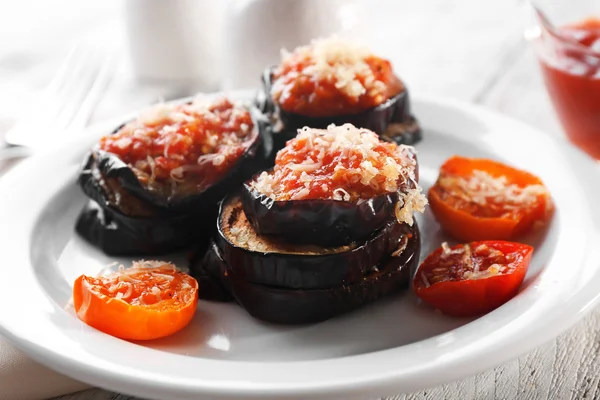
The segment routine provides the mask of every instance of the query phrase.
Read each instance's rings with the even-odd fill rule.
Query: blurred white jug
[[[300,45],[308,44],[313,39],[336,34],[340,37],[355,38],[361,34],[360,15],[360,8],[356,1],[349,0],[229,0],[224,34],[225,38],[223,64],[223,89],[229,90],[255,87],[259,84],[262,71],[268,66],[279,62],[281,48],[291,50]]]
[[[125,0],[125,21],[132,71],[137,78],[146,80],[193,83],[204,90],[218,89],[222,74],[222,48],[224,12],[226,6],[224,1],[200,0]]]

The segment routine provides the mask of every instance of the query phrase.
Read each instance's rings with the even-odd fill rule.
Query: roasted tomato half
[[[417,296],[443,313],[454,316],[474,316],[488,312],[500,306],[516,295],[527,271],[534,249],[528,245],[504,241],[479,241],[466,244],[461,244],[451,248],[445,243],[425,259],[419,267],[413,281],[413,287]]]
[[[511,240],[530,231],[538,225],[542,226],[549,221],[554,208],[550,193],[539,178],[527,172],[488,159],[472,159],[456,156],[446,161],[441,167],[438,179],[428,194],[430,206],[436,218],[444,230],[454,237],[462,241],[487,240]]]
[[[134,262],[132,267],[102,276],[94,277],[82,275],[76,279],[73,290],[73,299],[77,317],[89,325],[106,333],[123,339],[136,340],[150,340],[170,335],[184,328],[191,320],[196,310],[198,294],[198,283],[194,278],[177,270],[172,264],[156,261]]]

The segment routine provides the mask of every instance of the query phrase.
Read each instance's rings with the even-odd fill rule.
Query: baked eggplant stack
[[[426,201],[418,184],[418,165],[413,147],[383,141],[372,131],[346,124],[325,129],[304,128],[278,152],[273,169],[254,175],[238,192],[229,196],[221,202],[217,223],[217,230],[207,252],[192,261],[190,272],[205,285],[205,291],[200,290],[200,298],[222,300],[232,297],[254,317],[270,322],[292,324],[319,322],[356,308],[382,297],[408,288],[410,272],[418,262],[420,247],[419,232],[413,213],[423,212]]]
[[[90,200],[80,215],[76,225],[77,233],[110,255],[144,255],[165,253],[210,238],[220,199],[266,165],[266,147],[270,146],[264,122],[258,110],[233,103],[225,98],[209,101],[200,97],[188,103],[175,105],[159,104],[147,110],[136,119],[119,127],[111,134],[103,137],[86,157],[78,177],[78,183]]]
[[[350,123],[373,131],[386,140],[402,144],[413,144],[421,139],[421,130],[417,121],[411,113],[408,89],[402,81],[395,75],[390,62],[373,54],[367,49],[337,38],[314,40],[310,45],[299,47],[292,52],[282,52],[281,64],[266,69],[263,74],[262,85],[257,94],[256,104],[269,117],[276,150],[284,147],[286,141],[294,137],[297,130],[305,126],[316,128],[325,128],[331,124]]]

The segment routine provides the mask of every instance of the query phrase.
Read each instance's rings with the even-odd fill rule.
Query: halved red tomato
[[[198,294],[198,283],[194,278],[177,270],[173,264],[157,261],[133,262],[132,267],[103,276],[93,277],[82,275],[76,279],[73,290],[74,305],[78,317],[87,324],[99,330],[122,339],[139,340],[150,340],[170,335],[184,328],[191,320],[196,310]]]
[[[473,316],[488,312],[500,306],[516,295],[525,277],[533,252],[533,247],[523,244],[504,241],[480,241],[467,244],[461,244],[451,248],[445,243],[425,259],[418,268],[413,281],[413,287],[417,296],[443,313],[454,316]]]
[[[510,240],[530,231],[537,225],[542,225],[549,221],[554,208],[550,194],[539,178],[529,173],[492,160],[482,159],[472,159],[456,156],[446,161],[441,167],[438,179],[428,194],[430,206],[437,220],[445,231],[461,241],[486,240]]]

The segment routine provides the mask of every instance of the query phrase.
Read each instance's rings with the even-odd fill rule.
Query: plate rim
[[[216,398],[244,398],[258,395],[276,398],[301,398],[318,395],[336,396],[342,394],[352,398],[356,395],[361,396],[374,390],[389,391],[401,380],[408,391],[420,389],[422,385],[416,377],[421,371],[412,371],[414,383],[410,384],[410,376],[398,376],[392,370],[385,374],[370,375],[362,380],[347,381],[342,379],[318,385],[310,382],[294,387],[282,387],[275,385],[256,385],[251,382],[237,382],[233,386],[225,388],[205,381],[200,384],[184,385],[177,390],[181,398],[187,398],[187,393],[193,396],[200,394],[212,396]],[[33,341],[18,337],[6,324],[4,317],[0,316],[0,333],[39,362],[68,375],[95,385],[105,385],[110,383],[111,389],[150,397],[172,392],[164,390],[179,382],[152,382],[149,377],[116,374],[74,359]],[[448,360],[429,369],[439,372],[436,380],[429,380],[428,387],[452,381],[477,372],[491,368],[517,357],[550,340],[565,331],[586,315],[600,300],[600,291],[592,295],[573,297],[562,309],[545,322],[549,329],[537,330],[537,340],[532,340],[530,335],[521,344],[519,351],[497,353],[494,361],[480,360],[477,367],[466,368],[460,371],[451,366],[467,362],[464,354],[458,357],[464,361]],[[467,113],[470,117],[491,119],[546,136],[543,132],[522,122],[476,105],[448,98],[416,96],[411,100],[416,103],[426,103],[444,107],[459,108]],[[36,165],[45,157],[50,156],[64,147],[83,146],[84,142],[92,142],[91,138],[87,138],[61,146],[25,161],[8,172],[0,181],[0,188],[8,179],[14,179]],[[566,151],[581,157],[597,174],[597,165],[587,155],[564,140],[560,145],[570,149]],[[87,130],[100,130],[117,120],[122,121],[129,117],[132,113],[95,125]],[[343,359],[354,359],[392,351],[396,348],[366,354],[343,357]],[[293,364],[327,363],[332,360],[316,360],[314,361],[292,361]],[[600,272],[596,265],[595,281],[600,284]],[[242,364],[266,364],[240,361],[231,361]],[[473,359],[483,354],[466,354]],[[584,287],[589,289],[592,284],[591,279]],[[267,364],[275,365],[288,363],[280,362]],[[560,324],[551,324],[555,320],[560,320]],[[434,337],[416,343],[428,342]],[[561,139],[550,138],[555,142]],[[215,359],[207,362],[220,362]],[[186,99],[173,100],[182,101]]]

